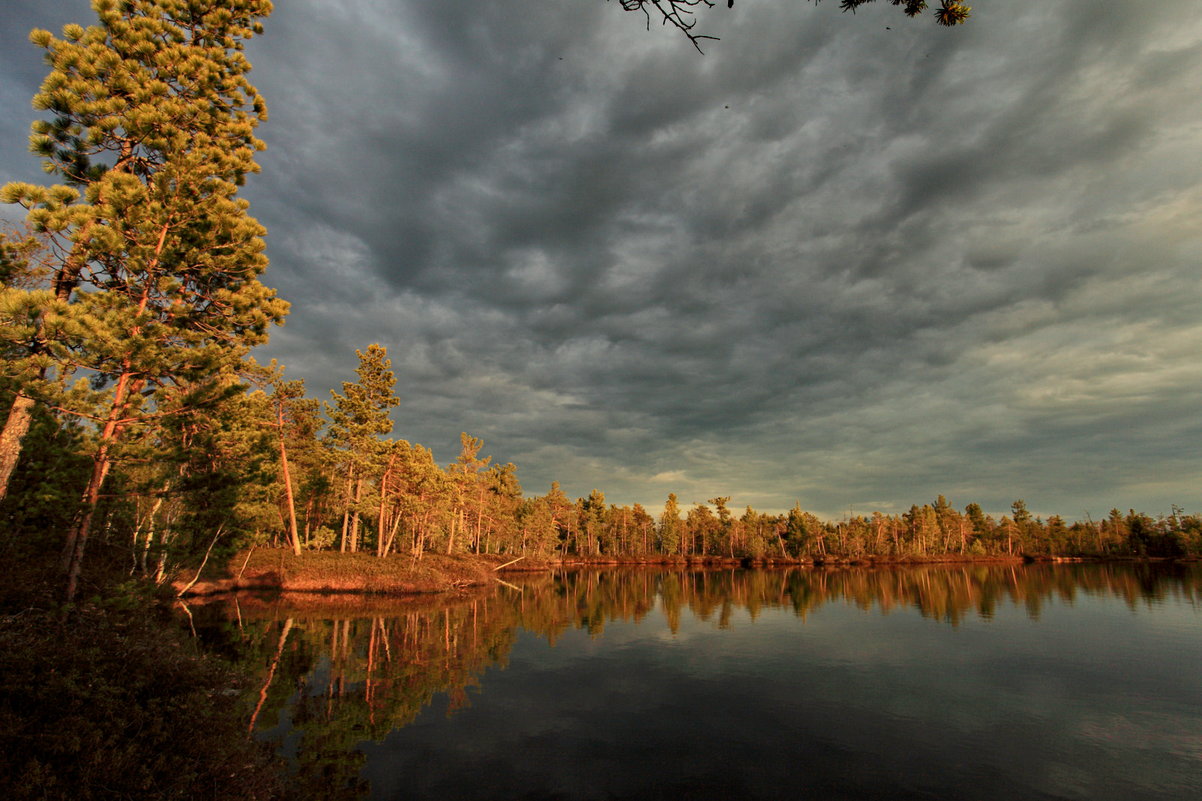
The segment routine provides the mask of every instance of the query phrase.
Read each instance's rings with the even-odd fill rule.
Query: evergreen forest
[[[320,400],[276,363],[258,365],[250,355],[289,309],[260,278],[267,265],[262,228],[238,193],[264,144],[254,135],[267,107],[250,81],[243,48],[272,9],[268,0],[122,2],[96,0],[97,25],[31,33],[51,69],[36,98],[31,148],[57,184],[7,184],[1,199],[26,209],[25,227],[8,229],[0,240],[4,364],[0,394],[7,415],[0,441],[0,506],[8,555],[58,553],[68,599],[74,598],[87,551],[159,584],[179,568],[254,545],[372,554],[479,553],[598,559],[848,560],[1018,556],[1177,557],[1202,555],[1202,518],[1177,508],[1162,516],[1115,509],[1103,520],[1040,519],[1015,500],[1009,514],[994,518],[973,502],[958,510],[942,496],[897,515],[879,512],[827,522],[797,506],[782,515],[732,507],[730,497],[666,499],[662,512],[607,503],[602,489],[572,500],[554,483],[544,495],[524,494],[515,464],[492,464],[481,439],[464,433],[456,461],[440,466],[427,446],[393,437],[394,377],[385,347],[374,343],[357,352],[356,377]]]
[[[942,496],[904,511],[824,520],[796,505],[783,514],[732,505],[732,497],[688,498],[667,494],[662,510],[608,502],[602,489],[572,499],[554,482],[542,495],[524,492],[516,465],[494,463],[481,438],[463,432],[455,461],[441,465],[429,447],[395,436],[392,412],[401,402],[387,348],[377,342],[357,351],[356,379],[333,388],[306,386],[275,361],[261,365],[251,354],[288,315],[289,304],[265,283],[267,233],[238,191],[257,172],[266,102],[251,82],[245,48],[273,9],[270,0],[92,0],[96,22],[29,34],[49,70],[34,100],[31,147],[50,183],[7,183],[0,200],[23,213],[23,222],[0,229],[0,562],[7,573],[0,600],[0,795],[10,798],[295,798],[270,750],[247,743],[245,718],[229,701],[248,678],[225,662],[196,651],[158,601],[175,598],[171,582],[255,550],[332,554],[323,561],[392,559],[414,565],[433,556],[490,554],[511,560],[798,563],[1043,557],[1185,558],[1202,556],[1202,516],[1179,508],[1158,516],[1115,508],[1103,520],[1039,518],[1020,499],[998,517],[971,502],[959,510]],[[467,626],[468,607],[444,611],[446,686],[460,688],[507,644],[508,630],[485,629],[485,651],[451,650],[450,628]],[[677,28],[695,45],[709,37],[694,31],[695,13],[714,5],[705,0],[623,1],[622,7]],[[403,628],[373,621],[367,635],[366,715],[373,714],[371,676],[378,647],[415,650]],[[271,666],[260,702],[265,703],[292,624],[258,642]],[[943,26],[962,23],[970,10],[956,0],[943,0],[932,16]],[[566,625],[566,601],[539,618],[549,637]],[[410,718],[433,690],[424,685],[389,716]],[[351,625],[304,633],[313,642],[349,641]],[[336,679],[362,670],[344,659],[333,663]],[[909,16],[920,15],[927,3],[891,1]],[[616,614],[598,602],[590,627]],[[709,597],[686,587],[678,592],[690,604]],[[811,579],[797,576],[796,598],[811,590]],[[318,764],[310,793],[332,768]],[[588,584],[580,584],[580,603],[593,604]],[[872,0],[843,0],[845,11]],[[330,738],[360,737],[350,727]]]

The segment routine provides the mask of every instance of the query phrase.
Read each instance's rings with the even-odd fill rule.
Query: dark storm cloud
[[[45,77],[46,67],[41,58],[41,51],[28,42],[28,33],[35,28],[49,29],[57,34],[63,25],[91,12],[86,0],[47,3],[34,0],[6,0],[0,22],[0,105],[3,111],[0,115],[0,182],[38,180],[41,174],[36,163],[29,157],[27,145],[32,117],[31,99]],[[22,217],[19,210],[0,207],[0,219],[16,220]]]
[[[248,51],[272,115],[261,131],[269,146],[245,194],[269,230],[270,280],[295,306],[262,358],[277,356],[318,395],[352,377],[354,349],[376,341],[388,346],[398,377],[397,435],[432,446],[439,461],[451,460],[461,429],[483,437],[496,460],[517,462],[529,493],[557,479],[575,496],[601,487],[612,501],[658,505],[670,490],[689,503],[720,494],[769,510],[801,503],[826,514],[902,508],[940,494],[1000,511],[1021,496],[1039,513],[1102,514],[1113,504],[1157,511],[1198,501],[1202,336],[1197,269],[1202,257],[1199,109],[1193,99],[1202,71],[1202,31],[1192,0],[1150,4],[981,0],[969,25],[951,31],[902,17],[886,3],[843,16],[836,5],[762,1],[707,13],[700,24],[719,37],[700,57],[681,37],[599,0],[488,0],[454,3],[286,0]],[[85,2],[17,2],[4,22],[0,91],[7,108],[24,109],[43,71],[33,48],[8,48],[33,26],[88,19]],[[37,176],[24,149],[28,114],[0,120],[5,176]]]

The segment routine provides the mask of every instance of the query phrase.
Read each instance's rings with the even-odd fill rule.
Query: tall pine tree
[[[358,382],[342,382],[343,394],[331,391],[333,403],[325,405],[331,421],[328,438],[331,444],[341,455],[345,465],[344,508],[340,551],[358,551],[359,523],[363,490],[375,456],[380,453],[379,437],[391,433],[393,425],[388,411],[400,402],[393,392],[395,380],[386,348],[378,344],[370,344],[366,351],[356,351],[360,364],[356,370]]]
[[[72,318],[59,342],[48,343],[63,370],[84,369],[94,385],[104,387],[91,475],[63,553],[70,598],[74,594],[93,513],[122,435],[152,422],[162,410],[186,414],[214,400],[229,384],[218,378],[243,358],[248,348],[266,340],[268,325],[282,321],[288,307],[257,279],[266,266],[261,228],[235,193],[247,174],[258,170],[253,155],[264,147],[253,131],[266,114],[265,103],[246,77],[251,65],[242,53],[245,40],[261,32],[261,20],[273,9],[269,0],[93,0],[98,26],[66,25],[60,38],[36,29],[30,39],[45,50],[51,70],[33,104],[51,118],[33,123],[32,146],[48,172],[63,177],[64,184],[48,187],[10,183],[1,198],[27,207],[29,223],[49,236],[58,259],[52,282],[59,313]]]

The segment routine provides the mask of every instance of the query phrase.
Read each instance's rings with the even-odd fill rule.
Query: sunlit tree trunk
[[[345,506],[344,508],[341,532],[340,552],[347,553],[348,543],[348,536],[350,527],[351,507],[351,499],[354,480],[353,476],[354,470],[353,464],[348,471],[348,476],[344,491]]]
[[[386,543],[386,537],[385,533],[388,527],[386,516],[388,492],[388,483],[397,457],[395,451],[390,457],[380,483],[380,495],[377,522],[377,556],[382,557],[387,556],[387,549],[391,539]]]
[[[156,529],[156,522],[159,511],[163,504],[168,485],[164,485],[147,516],[146,529],[146,536],[139,550],[138,567],[141,575],[146,576],[148,571],[147,562],[152,545]],[[139,531],[135,530],[135,539]],[[138,543],[134,542],[136,548]]]
[[[479,482],[477,501],[477,509],[474,539],[475,549],[476,554],[480,553],[485,489],[482,481]]]
[[[277,403],[277,422],[279,437],[279,445],[282,475],[288,511],[289,540],[294,554],[299,556],[301,552],[301,546],[296,515],[294,495],[285,442],[285,434],[282,403]]]
[[[3,429],[0,433],[0,501],[6,497],[9,482],[14,471],[21,451],[22,443],[30,427],[35,400],[19,391],[15,396]]]
[[[359,505],[362,495],[363,479],[361,475],[356,481],[353,502],[354,505],[352,511],[350,539],[350,551],[353,553],[357,552],[359,541],[359,530],[360,520]]]
[[[130,394],[140,391],[143,381],[135,378],[128,372],[124,372],[118,379],[110,409],[99,437],[99,444],[93,456],[92,472],[82,497],[82,509],[68,534],[63,553],[62,566],[67,575],[66,602],[72,602],[76,593],[82,562],[102,487],[111,467],[111,450],[120,433]]]

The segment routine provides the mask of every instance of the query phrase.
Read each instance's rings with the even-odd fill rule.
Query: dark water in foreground
[[[488,594],[424,605],[361,599],[336,603],[240,600],[236,605],[191,610],[207,643],[256,665],[261,684],[245,701],[257,735],[277,741],[315,798],[430,799],[744,799],[1202,799],[1202,567],[1090,566],[678,572],[612,570],[511,578]]]

